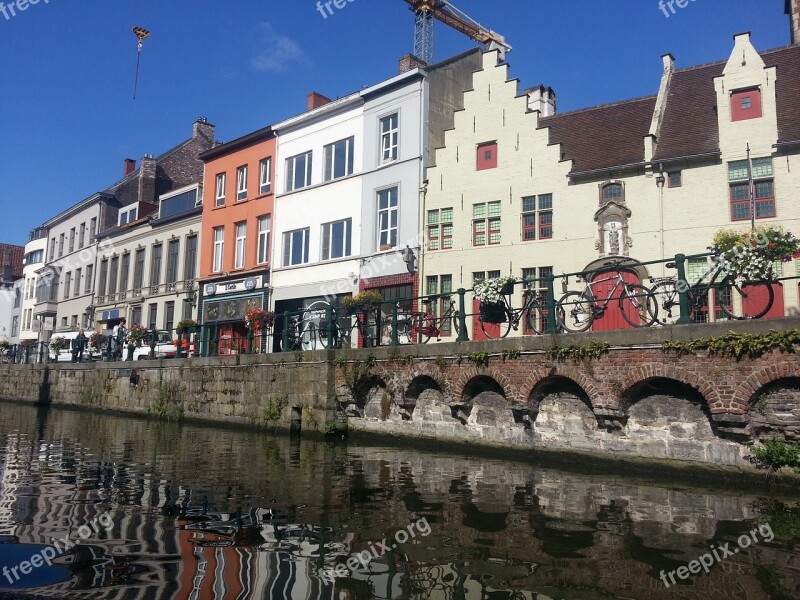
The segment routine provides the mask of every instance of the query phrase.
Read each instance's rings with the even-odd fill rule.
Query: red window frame
[[[439,225],[430,225],[428,228],[428,251],[438,251],[441,247],[441,240],[439,230]],[[433,245],[434,241],[438,243],[438,247],[434,248]]]
[[[553,213],[551,209],[546,211],[539,211],[539,239],[552,239],[553,235]],[[549,222],[544,222],[543,216],[549,217]]]
[[[473,221],[473,246],[483,246],[487,244],[488,240],[488,232],[486,226],[486,219],[477,219]],[[477,235],[484,235],[484,243],[478,243],[477,241]],[[478,232],[477,229],[478,225],[483,225],[484,227],[483,232]]]
[[[773,218],[776,216],[775,203],[774,180],[754,181],[755,193],[755,207],[756,219]],[[751,219],[750,204],[750,195],[749,184],[746,182],[731,183],[729,195],[731,208],[730,209],[732,221],[743,221]],[[759,196],[759,184],[770,184],[771,195],[767,196]],[[734,188],[744,188],[748,196],[744,199],[734,199]],[[736,217],[735,207],[744,206],[746,209],[746,215]],[[766,215],[761,212],[765,206],[771,206],[771,210]]]
[[[754,89],[735,91],[731,94],[731,118],[734,122],[739,121],[753,119],[762,117],[763,113],[762,109],[761,92],[759,88]],[[749,101],[749,107],[744,107],[743,105],[745,101]]]
[[[476,167],[478,171],[497,168],[498,164],[498,146],[497,142],[486,142],[488,143],[479,144],[477,148],[477,158]]]
[[[500,244],[501,240],[493,242],[491,240],[492,234],[496,234],[502,236],[501,230],[502,228],[501,217],[491,217],[487,219],[487,245],[496,245]],[[492,227],[496,224],[496,228]]]

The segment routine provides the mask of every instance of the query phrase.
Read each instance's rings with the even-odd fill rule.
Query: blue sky
[[[307,93],[314,90],[334,98],[395,75],[398,57],[413,50],[413,16],[403,0],[353,0],[324,19],[311,0],[41,0],[14,16],[0,12],[0,216],[0,242],[25,244],[30,229],[121,178],[123,158],[162,153],[191,134],[191,122],[203,115],[217,126],[217,137],[226,141],[303,111]],[[784,0],[692,0],[667,18],[656,0],[456,0],[453,4],[488,27],[504,35],[515,49],[508,57],[512,73],[525,88],[542,83],[556,89],[559,112],[657,93],[663,53],[673,53],[680,68],[728,58],[734,33],[751,30],[756,48],[764,50],[789,44],[788,19],[783,13]],[[441,24],[436,27],[436,60],[440,60],[474,46],[471,41]],[[136,24],[153,32],[144,45],[137,100],[132,100],[137,41],[130,29]]]

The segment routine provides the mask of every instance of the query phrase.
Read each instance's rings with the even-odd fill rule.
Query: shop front
[[[201,352],[203,356],[230,355],[248,352],[248,331],[245,325],[245,315],[252,309],[267,309],[269,305],[268,277],[261,275],[220,282],[207,282],[202,287],[201,312],[202,333]],[[261,338],[254,341],[253,352],[265,352],[271,343],[271,340]]]

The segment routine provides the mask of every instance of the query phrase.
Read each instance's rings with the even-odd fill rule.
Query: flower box
[[[720,230],[714,238],[714,251],[724,257],[727,271],[739,281],[757,281],[763,279],[771,280],[773,276],[773,264],[779,262],[790,262],[800,251],[800,240],[789,232],[784,232],[780,226],[758,226],[750,232],[741,232],[734,230]]]
[[[501,302],[481,302],[479,312],[479,321],[486,323],[502,323],[506,322],[507,316],[505,304]]]
[[[473,289],[474,297],[482,302],[491,303],[500,301],[503,295],[513,295],[514,286],[516,282],[516,278],[512,276],[506,276],[497,278],[483,280],[476,283]]]

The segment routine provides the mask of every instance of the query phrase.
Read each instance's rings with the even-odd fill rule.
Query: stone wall
[[[731,323],[559,336],[538,336],[489,342],[375,348],[370,350],[274,354],[221,358],[46,366],[0,365],[0,399],[145,413],[168,419],[189,418],[245,424],[251,426],[321,432],[346,420],[351,431],[523,451],[546,450],[583,456],[676,461],[750,469],[748,443],[778,436],[790,440],[800,439],[800,363],[795,354],[772,351],[756,358],[736,359],[704,352],[681,357],[661,350],[664,339],[683,340],[735,331],[761,334],[778,325],[787,329],[800,329],[800,318],[779,321]],[[592,358],[555,357],[553,348],[584,348],[604,343],[609,349]]]

